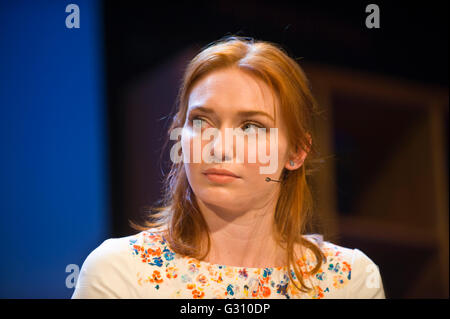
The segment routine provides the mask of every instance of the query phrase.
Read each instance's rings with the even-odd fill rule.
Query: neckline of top
[[[196,258],[189,256],[182,256],[174,252],[170,247],[168,243],[163,234],[156,232],[148,231],[144,231],[152,235],[156,235],[161,237],[164,244],[170,251],[177,258],[187,261],[188,263],[191,261],[195,263],[199,264],[203,266],[207,269],[209,267],[221,269],[225,269],[244,270],[249,271],[268,270],[272,272],[275,271],[282,271],[287,269],[288,267],[287,265],[283,266],[258,267],[251,267],[239,266],[227,265],[215,263],[207,262],[208,261],[199,260]],[[303,265],[304,261],[303,256],[296,260],[297,265]],[[305,235],[306,237],[310,237],[309,235]]]

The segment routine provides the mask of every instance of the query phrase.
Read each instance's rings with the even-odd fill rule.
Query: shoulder
[[[322,241],[321,238],[313,238],[309,237],[308,239],[314,239],[314,241],[321,249],[325,257],[321,268],[315,277],[319,283],[321,296],[329,298],[343,298],[362,299],[385,298],[382,280],[379,268],[364,252],[356,248],[351,248],[345,247],[326,241]]]
[[[370,299],[385,299],[385,294],[381,274],[378,265],[362,251],[354,247],[351,264],[352,266],[352,278],[347,295],[347,298]]]
[[[134,280],[135,261],[132,257],[136,250],[133,246],[139,245],[145,242],[146,231],[137,234],[125,237],[107,239],[90,253],[85,260],[81,268],[72,298],[131,298],[132,294],[130,282]]]
[[[113,265],[113,263],[125,263],[130,260],[129,255],[138,255],[139,253],[152,248],[155,249],[165,248],[166,242],[162,234],[155,230],[151,229],[130,236],[118,238],[111,238],[106,240],[91,252],[83,265],[87,267]]]
[[[130,253],[130,243],[140,237],[142,235],[138,234],[130,236],[118,238],[111,238],[106,240],[89,254],[82,266],[86,270],[88,270],[94,274],[98,275],[97,270],[103,269],[113,268],[117,269],[126,264],[129,259],[128,257]]]

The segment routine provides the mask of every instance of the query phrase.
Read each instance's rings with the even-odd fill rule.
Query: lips
[[[204,171],[203,170],[203,174],[207,175],[212,174],[216,175],[229,176],[237,178],[239,178],[239,176],[230,171],[223,169],[211,168]]]

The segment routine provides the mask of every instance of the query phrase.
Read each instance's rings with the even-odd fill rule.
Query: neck
[[[211,245],[210,251],[205,261],[212,263],[232,266],[256,268],[286,266],[285,260],[284,251],[275,243],[273,231],[275,205],[271,205],[246,211],[232,211],[198,201],[199,206],[210,231]]]

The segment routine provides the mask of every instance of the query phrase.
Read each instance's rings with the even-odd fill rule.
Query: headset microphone
[[[281,181],[279,180],[272,179],[269,177],[267,177],[266,176],[265,181],[268,182],[272,181],[281,183]]]

